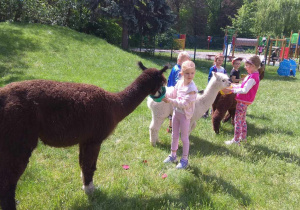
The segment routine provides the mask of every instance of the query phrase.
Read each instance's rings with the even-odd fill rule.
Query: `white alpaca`
[[[190,123],[190,133],[196,126],[196,121],[200,119],[203,115],[212,105],[219,91],[225,88],[230,86],[231,82],[230,83],[229,78],[226,74],[220,73],[214,73],[213,71],[213,76],[207,86],[202,95],[198,94],[196,99],[195,106],[195,110]],[[154,101],[148,96],[147,104],[149,108],[152,112],[152,120],[150,124],[149,130],[150,134],[150,142],[154,147],[158,141],[158,133],[161,126],[164,121],[167,117],[173,113],[173,108],[170,103],[160,102],[159,103]]]

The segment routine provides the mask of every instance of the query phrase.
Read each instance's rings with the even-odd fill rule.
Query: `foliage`
[[[237,0],[188,0],[184,1],[180,0],[169,0],[168,2],[175,13],[178,17],[176,26],[174,28],[181,33],[186,33],[192,35],[196,35],[200,36],[207,35],[219,36],[223,34],[222,29],[231,24],[231,19],[228,17],[233,17],[236,13],[237,9],[241,7],[243,1]]]
[[[299,30],[300,20],[299,10],[300,10],[300,0],[255,0],[253,1],[249,0],[245,0],[244,4],[239,10],[237,15],[233,20],[233,27],[237,29],[240,35],[244,37],[254,37],[258,35],[270,35],[275,37],[290,36],[291,31],[297,32]]]
[[[255,15],[257,6],[255,1],[253,2],[250,0],[245,0],[245,2],[242,7],[238,10],[236,17],[232,19],[232,24],[234,29],[235,28],[238,32],[238,36],[241,37],[247,37],[252,38],[250,37],[255,37],[254,27],[255,25]]]
[[[175,17],[169,7],[165,2],[165,0],[151,0],[153,1],[137,0],[124,1],[120,0],[118,1],[112,0],[108,0],[101,4],[101,8],[104,13],[113,17],[121,18],[122,24],[121,22],[123,32],[122,35],[122,47],[126,50],[128,46],[127,41],[128,33],[137,33],[141,35],[154,35],[165,32],[174,23]]]
[[[269,1],[263,0],[258,0],[257,3],[258,10],[255,15],[256,17],[255,25],[254,29],[257,34],[264,34],[276,36],[290,36],[291,31],[297,32],[300,28],[300,13],[299,15],[300,7],[300,0],[286,0],[282,1],[268,0]]]
[[[96,21],[88,22],[86,26],[85,31],[86,33],[95,35],[96,36],[100,37],[108,42],[117,46],[120,46],[121,44],[121,30],[122,30],[118,23],[118,19],[110,19],[104,18],[100,18]]]

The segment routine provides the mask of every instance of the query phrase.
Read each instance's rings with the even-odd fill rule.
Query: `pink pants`
[[[241,103],[238,102],[236,106],[235,121],[234,119],[235,125],[234,136],[234,140],[237,141],[245,140],[247,136],[247,128],[246,117],[246,113],[248,105]]]
[[[190,119],[186,119],[186,116],[183,114],[177,111],[175,111],[173,112],[172,123],[172,137],[171,150],[173,151],[177,151],[179,142],[179,135],[181,131],[181,138],[183,145],[183,151],[182,156],[183,158],[187,158],[189,153],[189,133]]]

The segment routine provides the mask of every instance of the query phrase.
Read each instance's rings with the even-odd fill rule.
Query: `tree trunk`
[[[14,22],[16,22],[20,21],[22,13],[23,8],[23,4],[22,1],[18,1],[18,7],[15,14],[14,18]]]
[[[123,20],[122,23],[122,49],[127,50],[128,48],[128,26],[126,22],[126,21]]]

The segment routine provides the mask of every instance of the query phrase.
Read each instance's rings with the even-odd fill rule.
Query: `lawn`
[[[56,148],[45,146],[41,142],[31,156],[29,165],[19,181],[16,193],[19,209],[224,209],[299,209],[300,191],[300,116],[299,97],[300,99],[298,72],[295,78],[278,76],[275,67],[267,66],[264,80],[261,81],[255,102],[247,110],[248,142],[239,146],[235,145],[227,146],[224,141],[233,138],[233,126],[229,123],[222,124],[219,136],[213,132],[210,118],[199,120],[196,128],[190,135],[190,167],[186,170],[176,170],[174,165],[161,162],[170,154],[171,135],[165,132],[169,122],[166,120],[159,134],[160,142],[155,148],[150,145],[148,128],[151,120],[151,111],[147,108],[146,98],[138,108],[120,123],[113,134],[102,144],[93,183],[98,187],[93,195],[87,196],[81,188],[80,169],[78,162],[78,146],[66,148]],[[169,61],[173,65],[175,61],[163,56],[149,57],[124,51],[98,38],[73,31],[68,28],[35,24],[20,24],[0,23],[0,87],[15,81],[31,79],[44,79],[93,84],[112,92],[119,92],[129,85],[141,73],[136,64],[140,59],[146,66],[160,68]],[[208,70],[212,61],[196,60],[197,71],[195,81],[199,89],[204,89],[207,83]],[[123,170],[122,165],[130,165],[128,170]],[[181,144],[177,155],[181,156]],[[230,64],[226,71],[230,71]],[[166,174],[166,178],[161,177]]]

